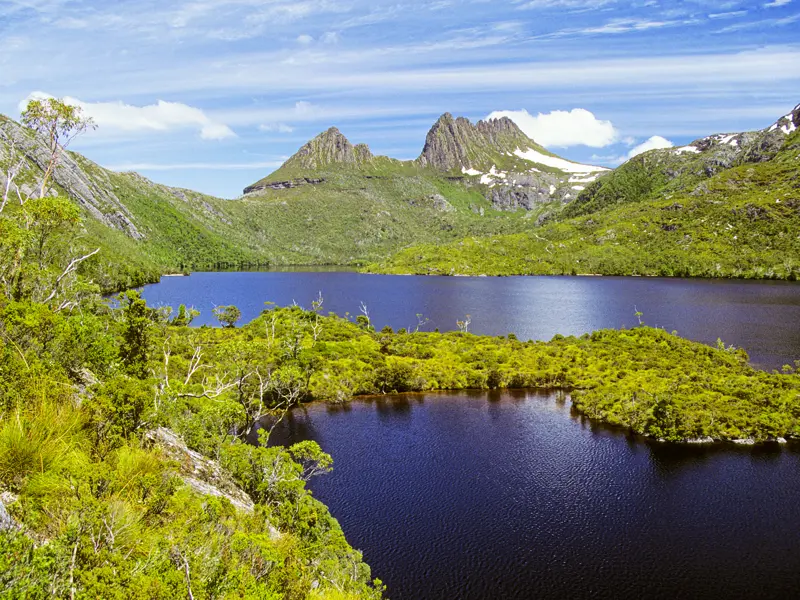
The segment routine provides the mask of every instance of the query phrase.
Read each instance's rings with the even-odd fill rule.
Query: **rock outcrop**
[[[111,228],[120,230],[133,239],[142,240],[145,236],[134,224],[132,215],[125,205],[111,190],[112,186],[104,177],[105,173],[100,167],[81,157],[79,162],[77,156],[64,151],[52,177],[54,183],[84,208],[91,217]],[[0,116],[0,160],[11,160],[11,148],[25,157],[26,161],[19,179],[23,190],[30,194],[37,193],[35,182],[40,180],[42,171],[48,166],[50,156],[46,141],[13,121]],[[87,174],[87,169],[91,169],[92,175]]]
[[[294,155],[283,166],[313,170],[337,164],[350,165],[362,165],[370,162],[373,158],[371,151],[365,144],[353,146],[345,136],[335,127],[330,128],[307,143]]]
[[[0,495],[0,532],[10,531],[18,529],[18,525],[10,515],[6,508],[6,504],[9,504],[15,501],[16,499],[10,492],[2,492]]]
[[[244,189],[244,195],[256,193],[266,190],[275,190],[290,189],[308,185],[318,185],[326,182],[325,178],[314,178],[304,177],[289,180],[279,181],[264,181],[251,185]]]
[[[146,438],[149,443],[159,448],[178,465],[179,474],[183,481],[198,493],[225,498],[238,508],[248,512],[253,512],[254,504],[249,495],[240,488],[222,468],[219,464],[188,448],[183,440],[174,432],[165,428],[158,428],[147,433]]]
[[[498,156],[512,154],[516,149],[536,146],[535,142],[526,136],[515,123],[506,117],[488,121],[480,121],[475,125],[464,117],[455,118],[449,113],[444,113],[429,131],[421,155],[417,160],[420,165],[441,171],[486,170],[498,162]]]

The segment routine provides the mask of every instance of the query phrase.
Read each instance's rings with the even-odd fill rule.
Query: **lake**
[[[277,443],[313,439],[334,456],[334,472],[313,481],[312,489],[339,520],[352,546],[361,549],[375,576],[383,579],[391,599],[668,598],[762,598],[795,597],[800,586],[800,451],[795,445],[742,448],[731,446],[685,447],[652,443],[571,415],[569,402],[548,393],[519,391],[502,393],[461,393],[391,396],[337,408],[315,404],[295,411],[272,436]]]
[[[742,448],[731,446],[689,447],[656,444],[575,416],[563,394],[511,391],[388,396],[337,407],[311,405],[295,410],[272,435],[274,444],[314,439],[335,458],[334,472],[311,483],[315,495],[331,508],[353,546],[361,550],[393,600],[442,599],[793,597],[800,588],[800,454],[797,444]],[[493,335],[515,334],[522,339],[548,340],[557,333],[577,335],[601,328],[635,325],[637,308],[646,322],[710,344],[718,339],[748,350],[755,365],[775,369],[800,357],[800,285],[792,283],[634,278],[526,277],[492,278],[409,277],[366,275],[349,272],[237,272],[193,274],[144,288],[150,304],[192,304],[204,312],[196,324],[211,324],[214,305],[236,304],[247,321],[259,315],[266,301],[307,306],[322,292],[326,310],[356,316],[363,301],[375,326],[416,328],[420,312],[427,328],[454,329],[456,320],[471,315],[471,332]]]
[[[241,309],[244,322],[257,317],[268,300],[282,306],[295,302],[308,309],[321,291],[325,310],[356,317],[363,301],[375,327],[415,328],[419,321],[417,314],[428,320],[424,329],[456,330],[456,321],[471,315],[471,332],[489,335],[516,334],[520,339],[549,340],[556,334],[579,335],[599,329],[636,326],[635,310],[642,311],[644,323],[677,332],[685,338],[712,344],[720,337],[726,344],[747,349],[754,364],[771,370],[800,359],[800,283],[755,281],[614,277],[435,277],[372,275],[341,271],[307,272],[232,272],[194,273],[188,277],[166,277],[161,283],[144,287],[144,295],[149,303],[176,306],[183,302],[202,311],[195,324],[216,324],[211,311],[214,306],[233,304]]]

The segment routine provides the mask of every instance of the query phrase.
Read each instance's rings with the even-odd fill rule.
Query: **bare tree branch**
[[[60,284],[63,279],[70,274],[73,273],[82,262],[97,254],[101,250],[98,248],[86,255],[73,259],[68,265],[62,273],[56,280],[49,296],[44,301],[45,304],[49,302],[57,295]]]

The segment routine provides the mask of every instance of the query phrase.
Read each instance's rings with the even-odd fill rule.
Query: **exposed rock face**
[[[361,144],[354,146],[348,140],[336,127],[332,127],[306,144],[293,156],[287,161],[286,165],[308,169],[317,169],[334,164],[365,164],[372,160],[373,156],[367,145]]]
[[[522,132],[512,120],[506,117],[473,123],[467,119],[446,113],[440,117],[427,134],[423,151],[415,161],[394,161],[385,157],[374,157],[366,145],[353,146],[336,128],[332,128],[307,143],[276,172],[245,189],[244,194],[256,194],[266,190],[281,190],[325,181],[331,165],[349,166],[348,174],[370,179],[382,179],[407,176],[410,172],[416,177],[432,179],[446,179],[467,188],[480,186],[482,194],[500,210],[530,209],[545,202],[571,200],[583,187],[574,185],[593,181],[603,169],[570,162],[551,154]],[[442,195],[444,203],[435,200],[432,207],[441,212],[456,210]],[[431,198],[418,198],[407,200],[412,205],[431,206]]]
[[[112,191],[110,183],[103,180],[103,170],[92,164],[94,176],[90,177],[71,153],[63,152],[52,178],[54,182],[76,201],[94,218],[109,227],[122,231],[131,238],[139,240],[145,237],[137,228],[128,209]],[[29,180],[40,180],[41,174],[49,162],[49,151],[44,141],[13,121],[0,117],[0,155],[8,157],[12,144],[27,160],[25,174]],[[29,184],[25,189],[34,193],[35,187]]]
[[[485,196],[499,210],[514,211],[520,209],[531,210],[542,204],[555,201],[570,201],[584,186],[572,184],[592,182],[602,169],[583,166],[553,156],[522,132],[514,122],[506,117],[473,124],[465,118],[454,118],[448,113],[440,118],[427,135],[424,149],[417,161],[421,166],[447,172],[457,171],[469,177],[471,182],[486,186]],[[535,156],[533,160],[524,157]]]
[[[488,170],[489,166],[495,162],[497,154],[512,153],[519,148],[525,148],[536,145],[517,126],[514,122],[507,118],[488,121],[481,121],[474,125],[464,117],[454,118],[450,113],[446,113],[436,122],[427,135],[425,145],[418,161],[420,165],[443,171],[450,171],[475,168],[484,168]]]
[[[683,161],[684,165],[671,169],[667,174],[672,178],[678,177],[687,171],[685,165],[689,163],[695,174],[710,177],[721,171],[741,164],[763,162],[770,160],[782,149],[788,135],[800,128],[800,105],[797,105],[791,112],[777,120],[773,125],[762,130],[741,133],[717,134],[696,140],[687,146],[666,152],[677,154],[686,159],[696,159]]]
[[[294,188],[306,185],[318,185],[326,182],[325,178],[310,178],[306,177],[283,181],[260,182],[247,187],[243,190],[245,195],[255,193],[269,189],[275,190],[288,189]]]
[[[150,443],[162,449],[167,456],[178,463],[181,477],[185,483],[199,493],[227,498],[237,508],[249,512],[254,511],[254,504],[251,498],[240,488],[233,481],[217,462],[211,460],[188,448],[182,439],[174,432],[165,428],[158,428],[147,433],[146,438]]]
[[[548,188],[544,188],[537,186],[522,186],[518,187],[508,186],[503,186],[490,189],[490,199],[496,209],[500,210],[513,211],[522,208],[526,210],[532,210],[538,206],[551,202],[553,199]]]
[[[0,493],[0,532],[8,531],[17,529],[19,527],[8,512],[5,505],[14,502],[17,498],[8,492]]]

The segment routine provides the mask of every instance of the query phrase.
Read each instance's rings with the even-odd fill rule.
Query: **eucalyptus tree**
[[[49,305],[57,311],[74,308],[84,293],[94,291],[95,287],[81,282],[77,275],[81,264],[98,253],[99,249],[90,250],[80,247],[78,234],[81,223],[80,208],[70,199],[51,192],[50,185],[65,149],[77,136],[95,127],[93,120],[84,116],[81,108],[54,98],[30,101],[22,114],[22,123],[33,132],[38,144],[46,150],[41,179],[38,183],[38,190],[28,192],[14,182],[26,166],[33,163],[13,140],[5,146],[7,155],[4,159],[4,180],[2,203],[0,207],[0,294],[10,301],[28,300]],[[12,189],[19,200],[19,209],[6,210]]]

